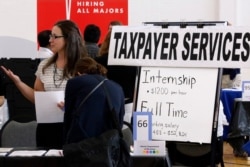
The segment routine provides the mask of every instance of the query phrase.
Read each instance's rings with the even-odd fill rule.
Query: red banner
[[[101,37],[98,43],[101,43],[108,30],[109,24],[112,21],[117,20],[121,22],[125,25],[129,24],[128,23],[128,0],[37,0],[37,32],[46,29],[51,29],[55,22],[59,20],[68,19],[73,21],[77,23],[82,33],[87,24],[95,24],[100,27],[101,31]]]

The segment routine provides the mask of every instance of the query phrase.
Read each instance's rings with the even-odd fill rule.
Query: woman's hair
[[[84,57],[80,59],[76,62],[74,74],[74,76],[78,76],[80,72],[80,74],[98,74],[100,74],[98,75],[106,76],[107,72],[107,69],[103,66],[95,61],[93,58],[89,57]]]
[[[101,56],[107,54],[108,54],[109,50],[110,42],[111,35],[111,31],[108,31],[108,32],[105,37],[103,43],[102,43],[100,48],[99,51],[99,56]]]
[[[68,78],[74,75],[74,71],[75,63],[82,57],[83,57],[87,56],[87,52],[85,46],[83,42],[83,39],[79,30],[78,26],[73,21],[67,20],[61,20],[54,24],[54,26],[56,26],[60,28],[64,37],[66,42],[65,47],[65,56],[67,60],[67,64],[65,66],[63,73],[63,78]],[[51,57],[46,65],[44,66],[43,71],[44,73],[44,69],[45,69],[52,64],[56,62],[58,55],[56,52],[55,56]]]
[[[123,22],[117,21],[119,20],[113,20],[115,21],[111,21],[109,24],[109,30],[114,26],[124,25],[121,23]]]

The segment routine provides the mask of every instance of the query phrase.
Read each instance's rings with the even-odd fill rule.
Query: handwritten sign
[[[158,140],[181,141],[204,143],[211,143],[212,128],[216,93],[218,74],[218,69],[212,68],[182,68],[148,67],[141,67],[139,78],[136,107],[136,111],[148,112],[152,112],[152,139]]]

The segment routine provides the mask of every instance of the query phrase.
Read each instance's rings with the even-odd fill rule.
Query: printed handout
[[[38,123],[50,123],[63,122],[64,112],[64,111],[60,109],[57,105],[59,102],[64,101],[64,91],[54,91],[40,92],[36,91],[35,94],[35,100],[36,118]]]

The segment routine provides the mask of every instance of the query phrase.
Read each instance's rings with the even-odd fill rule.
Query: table
[[[233,111],[234,101],[235,98],[241,98],[242,96],[242,91],[238,89],[222,89],[220,98],[222,102],[224,109],[224,113],[227,119],[227,120],[229,123],[230,124],[231,120]],[[223,139],[226,140],[227,138],[227,137],[229,130],[229,126],[231,125],[227,126],[224,126],[224,128]]]
[[[0,157],[0,166],[3,167],[66,167],[65,163],[64,162],[63,158],[59,157]]]
[[[63,157],[57,156],[46,156],[26,157],[12,157],[4,156],[6,157],[0,156],[0,167],[48,167],[66,167],[65,159]],[[136,156],[132,156],[133,160],[133,167],[169,167],[167,160],[167,157],[150,157]],[[25,148],[19,149],[21,148],[15,148],[14,151],[16,150],[20,150],[24,149],[26,150],[30,148]]]

